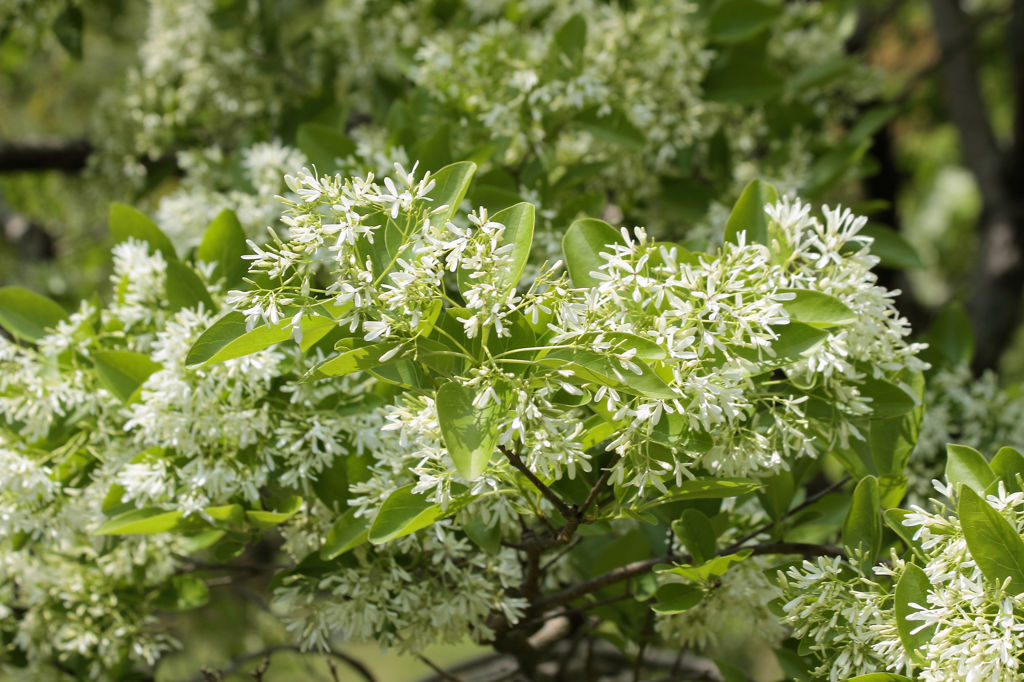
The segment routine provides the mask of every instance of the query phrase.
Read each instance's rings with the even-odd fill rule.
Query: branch
[[[448,672],[433,662],[425,656],[419,653],[415,653],[415,656],[423,663],[432,669],[440,679],[450,682],[461,682],[460,678]]]
[[[85,140],[78,139],[62,141],[17,142],[0,142],[0,173],[55,170],[67,173],[76,173],[85,169],[88,158],[94,150],[93,145]]]
[[[513,467],[520,471],[557,510],[568,521],[574,517],[576,512],[563,501],[528,468],[518,454],[503,445],[499,445],[498,448],[506,457]]]
[[[539,615],[550,609],[568,604],[582,597],[606,587],[643,574],[658,564],[687,563],[693,560],[689,555],[670,555],[638,561],[621,566],[606,573],[547,596],[536,602],[530,610]],[[742,547],[730,547],[716,552],[716,556],[731,555],[743,550],[751,550],[754,555],[771,554],[799,554],[805,556],[844,556],[842,550],[832,546],[803,543],[789,543],[782,542]]]
[[[777,519],[767,523],[745,536],[728,547],[723,551],[730,552],[741,546],[760,535],[770,530],[780,522],[792,516],[809,507],[817,502],[827,495],[839,489],[852,479],[852,476],[848,475],[843,478],[812,495],[807,498],[800,504],[784,513]]]
[[[324,652],[304,651],[294,645],[286,644],[270,645],[261,650],[240,656],[230,661],[224,671],[211,672],[208,668],[204,668],[199,676],[192,678],[191,682],[204,682],[211,679],[211,675],[215,675],[214,679],[228,677],[233,674],[246,664],[259,659],[268,660],[273,654],[284,651],[303,654],[322,654],[345,664],[366,682],[378,682],[371,671],[362,663],[346,654],[332,649]]]

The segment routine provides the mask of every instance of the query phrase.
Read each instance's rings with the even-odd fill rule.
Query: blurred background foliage
[[[123,0],[5,0],[0,5],[0,285],[17,283],[53,297],[68,307],[108,285],[107,209],[112,201],[130,202],[157,216],[182,250],[192,248],[190,220],[202,225],[225,207],[237,210],[251,235],[262,234],[263,208],[280,177],[261,182],[257,171],[299,159],[326,171],[387,171],[386,158],[436,168],[460,157],[482,164],[469,198],[497,209],[525,198],[538,203],[545,226],[553,235],[583,213],[621,224],[646,224],[663,236],[702,244],[722,239],[714,229],[747,181],[759,176],[811,200],[850,205],[871,216],[873,233],[884,246],[882,284],[904,291],[898,303],[915,328],[935,339],[961,339],[970,318],[974,352],[944,363],[963,377],[997,368],[981,398],[1010,405],[1024,376],[1024,335],[1020,330],[1024,235],[1024,139],[1024,6],[1009,0],[932,0],[789,2],[758,0],[519,2],[284,0],[129,1]],[[158,679],[190,679],[201,664],[227,668],[231,657],[287,638],[252,602],[224,597],[201,611],[180,616],[187,652],[164,663]],[[331,678],[327,664],[282,652],[266,679]],[[413,679],[431,672],[423,663],[359,651],[384,679]],[[262,142],[296,150],[291,157],[275,146],[277,157],[257,163],[254,146]],[[473,653],[468,648],[430,652],[442,665]],[[1018,434],[1006,425],[995,441],[1012,446]],[[964,436],[946,425],[933,441]],[[565,86],[542,93],[547,82]]]

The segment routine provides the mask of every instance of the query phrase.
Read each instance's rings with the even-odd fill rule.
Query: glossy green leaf
[[[892,417],[905,414],[916,408],[919,403],[919,399],[900,386],[888,381],[867,376],[859,387],[862,396],[869,399],[873,417]]]
[[[328,377],[341,376],[374,368],[392,360],[396,361],[402,358],[401,353],[396,355],[392,352],[403,344],[399,341],[387,341],[379,343],[367,343],[360,340],[354,340],[354,347],[344,349],[337,355],[326,360],[312,369],[303,377],[303,381],[315,380]]]
[[[463,524],[462,528],[471,541],[486,553],[492,555],[497,555],[501,548],[501,528],[499,524],[489,523],[478,517],[468,518]]]
[[[703,563],[714,557],[717,537],[713,529],[709,518],[697,509],[687,509],[683,511],[682,517],[671,524],[673,532],[685,546],[695,563]]]
[[[323,124],[312,122],[300,124],[296,132],[296,144],[303,153],[321,174],[335,171],[341,169],[341,162],[356,151],[356,144],[340,130]]]
[[[917,620],[907,620],[909,616],[928,606],[927,595],[931,585],[924,571],[914,563],[908,563],[895,588],[894,595],[894,609],[899,637],[906,651],[912,656],[916,656],[917,651],[931,640],[936,628],[935,624],[919,630],[924,623]]]
[[[587,36],[587,26],[586,21],[582,14],[578,13],[568,19],[554,34],[554,41],[559,57],[567,62],[573,69],[578,71],[582,66],[583,54]]]
[[[947,457],[945,471],[946,476],[954,488],[959,484],[964,484],[979,494],[984,494],[985,490],[998,478],[983,455],[973,448],[967,446],[955,444],[947,444]]]
[[[725,241],[738,243],[740,233],[745,231],[747,243],[769,244],[768,224],[769,219],[765,212],[765,205],[778,201],[778,194],[775,188],[769,184],[755,179],[747,185],[734,206],[727,221],[725,229]]]
[[[195,575],[187,574],[174,576],[156,595],[153,601],[154,609],[168,611],[184,611],[198,608],[207,604],[210,597],[209,589],[204,580]]]
[[[877,478],[873,476],[866,476],[860,480],[854,490],[850,508],[842,526],[842,540],[848,554],[852,557],[861,557],[861,572],[870,576],[869,569],[874,563],[881,549],[882,535],[881,503]]]
[[[634,126],[627,116],[622,110],[613,107],[610,112],[605,112],[603,107],[595,107],[581,111],[576,117],[575,121],[578,126],[597,138],[629,149],[638,150],[642,148],[646,141],[646,137],[643,132]]]
[[[604,221],[591,218],[585,218],[576,221],[569,227],[562,239],[563,256],[573,285],[580,288],[593,287],[600,281],[590,273],[598,271],[607,261],[600,257],[600,253],[610,251],[608,244],[624,244],[621,233]]]
[[[654,612],[663,615],[670,615],[684,612],[694,607],[702,601],[705,592],[698,587],[682,583],[668,583],[660,586],[655,593],[656,604],[651,608]]]
[[[774,20],[782,14],[782,8],[779,4],[764,2],[757,0],[724,0],[715,4],[709,16],[708,25],[708,39],[722,43],[730,43],[746,40],[769,28]]]
[[[737,478],[707,478],[705,479],[683,480],[680,484],[672,486],[668,493],[641,505],[638,509],[649,509],[664,504],[686,500],[728,498],[742,495],[753,492],[761,487],[761,483],[749,479]]]
[[[131,238],[148,243],[152,251],[159,251],[168,262],[178,260],[175,250],[169,239],[149,217],[130,206],[119,203],[113,203],[110,208],[109,221],[110,230],[115,242],[122,242]]]
[[[911,527],[903,524],[910,512],[908,510],[895,508],[885,510],[883,514],[883,519],[886,525],[894,532],[895,532],[908,548],[922,557],[924,556],[920,541],[914,538],[917,530],[917,526]]]
[[[645,363],[635,357],[631,363],[640,370],[638,374],[629,369],[623,368],[618,361],[605,355],[581,348],[568,348],[550,351],[543,357],[537,360],[537,364],[561,370],[571,370],[580,381],[611,385],[622,391],[645,396],[656,399],[672,399],[680,397]]]
[[[779,294],[793,297],[781,302],[792,320],[819,328],[825,328],[850,324],[857,320],[856,314],[847,306],[838,299],[830,295],[818,291],[797,289],[779,290]]]
[[[233,311],[222,316],[195,341],[186,358],[186,366],[208,365],[248,355],[265,349],[291,338],[290,318],[271,326],[260,325],[247,332],[245,317],[242,313]],[[303,333],[302,347],[305,351],[338,325],[333,316],[339,314],[343,308],[332,306],[321,306],[318,310],[324,314],[306,314],[300,323]]]
[[[168,309],[173,312],[185,308],[194,309],[201,303],[206,311],[214,310],[215,306],[203,281],[191,266],[177,261],[169,261],[167,265],[165,287]]]
[[[153,361],[145,354],[129,351],[97,351],[92,354],[92,360],[101,384],[120,400],[127,403],[150,375],[163,368],[160,364]]]
[[[993,585],[1001,585],[1009,578],[1009,592],[1013,594],[1024,592],[1024,542],[1009,522],[970,487],[965,485],[959,488],[958,512],[966,543],[972,557],[986,579]]]
[[[1018,476],[1024,478],[1024,456],[1016,449],[1009,447],[1003,447],[996,454],[991,461],[990,465],[993,472],[1005,485],[1007,492],[1020,492],[1021,488],[1018,482]]]
[[[180,525],[183,515],[182,511],[170,511],[154,508],[132,510],[119,515],[105,522],[96,530],[96,534],[103,535],[150,534],[166,532],[175,529]]]
[[[432,176],[435,185],[427,196],[431,199],[431,207],[436,208],[443,205],[448,206],[448,210],[434,217],[439,224],[451,219],[465,196],[477,168],[476,164],[466,161],[449,164]]]
[[[247,262],[241,258],[248,252],[245,233],[235,213],[226,208],[209,224],[196,253],[197,258],[203,262],[216,264],[212,277],[214,281],[223,276],[227,288],[234,288],[240,285],[247,268]]]
[[[43,337],[60,322],[67,319],[67,314],[60,305],[48,298],[24,288],[13,286],[0,287],[0,325],[15,337],[28,341],[35,342]]]
[[[391,541],[430,526],[445,514],[440,505],[434,504],[428,496],[413,494],[412,490],[414,486],[410,484],[393,492],[382,504],[369,530],[368,539],[372,544],[380,544]]]
[[[365,517],[356,517],[357,509],[351,508],[339,517],[330,529],[323,545],[320,550],[320,557],[328,561],[368,541],[369,533],[369,520]]]
[[[922,340],[928,343],[929,347],[926,352],[929,361],[933,364],[945,364],[952,368],[969,366],[973,358],[975,350],[975,341],[971,322],[963,306],[957,303],[951,303],[944,306],[932,322]]]
[[[535,207],[532,203],[521,202],[507,208],[492,215],[490,220],[503,224],[505,228],[501,245],[511,244],[513,248],[509,255],[512,261],[508,267],[501,270],[496,285],[510,291],[515,288],[519,282],[529,257],[532,246],[535,220]]]
[[[81,60],[83,56],[84,15],[80,7],[69,2],[55,18],[51,27],[54,35],[60,44],[68,53],[72,57],[77,60]]]
[[[301,508],[303,504],[303,499],[299,496],[290,496],[279,505],[277,509],[269,511],[261,510],[245,510],[245,517],[247,522],[261,529],[268,529],[284,523],[295,515]]]
[[[635,357],[645,361],[666,359],[667,355],[666,350],[653,341],[636,335],[622,332],[595,332],[582,335],[579,340],[588,344],[596,343],[603,347],[607,345],[609,351],[617,354],[633,350],[637,351]]]
[[[680,565],[670,566],[664,565],[653,568],[656,573],[672,573],[696,582],[705,582],[719,578],[727,572],[732,565],[742,562],[751,556],[753,550],[745,549],[735,553],[718,556],[700,565]]]
[[[869,224],[860,231],[860,235],[871,238],[870,252],[879,258],[881,266],[904,269],[919,269],[925,267],[915,248],[899,233],[891,228],[877,224]]]
[[[453,381],[441,386],[437,392],[436,401],[439,424],[443,440],[459,474],[467,480],[472,481],[479,477],[486,469],[494,452],[500,432],[501,418],[506,410],[492,398],[482,409],[472,405],[482,387],[467,387]]]

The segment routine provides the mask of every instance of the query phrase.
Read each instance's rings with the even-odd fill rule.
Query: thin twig
[[[732,550],[743,545],[747,542],[764,533],[771,529],[781,521],[793,516],[814,504],[829,494],[838,490],[851,480],[853,476],[847,475],[847,476],[805,499],[802,503],[787,511],[778,518],[767,523],[730,545],[726,550]]]
[[[342,652],[331,649],[325,652],[305,652],[295,645],[287,644],[270,645],[261,650],[240,656],[232,660],[223,671],[217,671],[221,678],[231,675],[250,662],[262,658],[268,658],[278,652],[286,651],[303,654],[312,653],[321,653],[345,664],[366,682],[377,682],[376,678],[366,666],[356,659]],[[193,678],[191,682],[207,682],[218,677],[211,677],[212,673],[209,668],[202,668],[200,676]]]
[[[558,511],[567,521],[575,515],[573,510],[562,500],[528,468],[518,454],[503,445],[499,445],[498,448],[505,456],[515,469],[521,472]]]
[[[602,475],[591,489],[586,499],[578,511],[578,516],[581,520],[585,515],[611,476],[615,467],[621,459],[621,455],[617,452],[611,460]]]
[[[433,670],[440,678],[449,682],[463,682],[460,678],[448,672],[420,653],[416,653],[415,656],[422,662]]]

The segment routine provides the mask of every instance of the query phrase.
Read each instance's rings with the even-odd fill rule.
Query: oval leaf
[[[778,193],[772,185],[758,180],[752,180],[746,187],[734,206],[727,221],[725,231],[725,240],[734,243],[739,243],[739,234],[745,230],[747,243],[769,244],[768,227],[768,217],[765,213],[765,205],[778,201]]]
[[[842,539],[848,554],[862,556],[860,567],[862,573],[868,574],[881,548],[882,526],[878,480],[873,476],[866,476],[859,481],[854,491],[850,507],[842,527]]]
[[[562,240],[563,254],[573,286],[583,288],[596,286],[599,281],[590,274],[598,270],[606,262],[599,254],[607,250],[608,244],[624,244],[621,234],[606,222],[591,218],[585,218],[573,222],[566,232]]]
[[[24,288],[13,286],[0,287],[0,325],[14,336],[27,341],[36,342],[47,334],[47,330],[55,328],[59,322],[67,319],[67,314],[60,305],[48,298]]]
[[[789,289],[778,292],[794,297],[782,302],[784,307],[791,319],[814,327],[823,328],[846,325],[857,321],[857,316],[853,311],[838,299],[830,295],[818,291],[797,289]]]
[[[183,511],[170,511],[154,508],[147,509],[136,509],[117,516],[104,523],[96,530],[96,534],[103,535],[150,534],[165,532],[176,528],[182,520]]]
[[[247,269],[246,263],[242,258],[248,251],[245,233],[235,213],[229,209],[225,209],[209,224],[196,253],[197,258],[207,263],[214,263],[213,280],[223,276],[227,288],[233,288],[240,284]]]
[[[958,484],[962,484],[983,495],[985,491],[998,478],[982,454],[973,448],[956,444],[947,444],[947,458],[945,472],[947,478],[955,488]]]
[[[1009,522],[970,487],[960,486],[958,512],[966,543],[973,559],[987,580],[996,585],[1000,585],[1009,578],[1009,591],[1013,594],[1024,592],[1024,542]]]
[[[149,217],[132,207],[125,204],[115,202],[111,206],[109,214],[109,226],[115,242],[122,242],[131,238],[148,243],[153,250],[161,253],[168,262],[177,260],[176,252],[170,240]]]
[[[936,629],[935,625],[919,630],[924,623],[916,620],[907,620],[909,616],[928,606],[927,595],[931,585],[924,571],[915,564],[908,563],[903,574],[897,583],[894,593],[894,607],[899,637],[905,649],[911,656],[919,658],[917,652],[922,646],[930,641]]]
[[[430,526],[444,515],[443,509],[425,496],[412,493],[413,485],[408,485],[393,492],[382,504],[368,532],[368,540],[374,544],[381,544],[404,536]]]
[[[456,468],[462,477],[471,481],[479,477],[487,467],[498,440],[500,419],[505,410],[492,397],[483,408],[474,407],[473,402],[477,395],[477,389],[463,386],[455,381],[443,385],[437,392],[436,401],[438,417],[442,437]]]
[[[693,608],[702,601],[704,594],[703,590],[695,586],[681,583],[669,583],[660,586],[655,593],[656,604],[651,608],[655,613],[666,615],[681,613]]]
[[[160,364],[153,361],[145,354],[129,351],[99,351],[94,353],[92,357],[94,366],[101,384],[120,400],[125,403],[129,402],[134,394],[150,375],[162,368]]]

